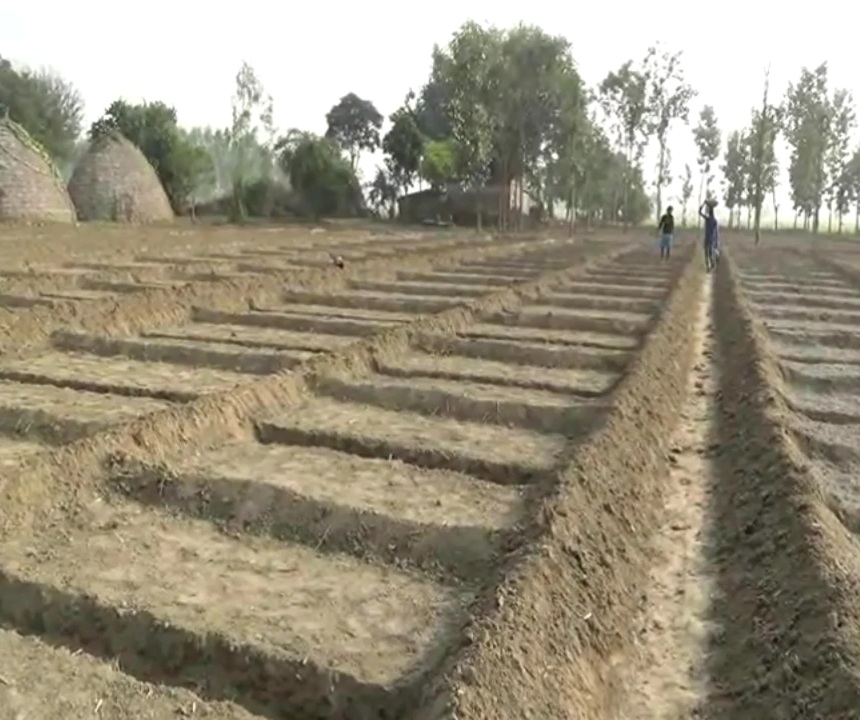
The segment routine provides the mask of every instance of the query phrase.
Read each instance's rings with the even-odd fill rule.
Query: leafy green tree
[[[251,168],[256,150],[260,146],[259,135],[261,127],[265,127],[271,115],[271,102],[254,70],[247,62],[243,62],[235,78],[235,88],[231,103],[231,125],[227,134],[233,159],[233,175],[231,179],[233,198],[231,209],[231,219],[235,222],[243,222],[247,214],[245,199],[245,188],[251,179]]]
[[[648,103],[649,78],[645,71],[635,68],[632,61],[627,61],[618,70],[609,73],[600,85],[601,99],[605,110],[616,130],[625,155],[624,171],[629,173],[640,164],[647,140],[647,134],[651,121],[650,109]],[[627,224],[627,219],[633,215],[632,210],[628,203],[632,177],[627,177],[623,184],[625,229]]]
[[[10,61],[0,56],[0,117],[6,114],[14,121],[23,126],[34,139],[43,146],[50,156],[60,165],[68,164],[74,159],[82,129],[84,103],[79,93],[71,83],[55,73],[44,70],[37,71],[26,68],[14,68]]]
[[[409,190],[418,174],[424,147],[424,138],[419,130],[414,115],[405,105],[396,111],[391,117],[391,127],[384,137],[382,143],[383,149],[387,157],[386,164],[389,169],[390,178],[399,190]]]
[[[778,168],[775,150],[775,144],[780,125],[780,109],[769,102],[769,73],[765,79],[761,108],[753,111],[751,126],[748,135],[748,194],[754,215],[753,223],[756,245],[760,240],[760,227],[762,204],[767,195],[774,192],[777,180]]]
[[[658,53],[654,47],[648,51],[644,64],[648,85],[647,103],[651,109],[649,119],[648,130],[657,140],[659,146],[656,187],[656,212],[658,219],[662,214],[662,189],[672,181],[668,170],[670,164],[667,144],[669,131],[673,123],[678,120],[687,122],[689,117],[689,105],[696,92],[685,80],[681,60],[681,53]]]
[[[784,103],[784,126],[786,138],[791,149],[789,172],[793,201],[796,208],[804,214],[804,227],[808,228],[811,220],[813,232],[818,233],[821,206],[825,190],[827,178],[825,159],[827,150],[830,120],[830,105],[828,97],[828,71],[826,63],[813,70],[803,67],[799,80],[789,86]]]
[[[436,190],[443,190],[454,179],[457,165],[457,147],[451,139],[428,141],[425,146],[420,168],[421,176]]]
[[[855,208],[855,233],[860,234],[860,148],[857,148],[847,163],[846,174],[847,175],[846,184],[849,190],[849,199],[854,202]]]
[[[721,168],[725,179],[724,202],[729,211],[729,228],[734,227],[736,222],[739,227],[740,221],[739,214],[745,195],[746,182],[745,173],[745,155],[748,144],[746,136],[739,131],[733,131],[728,137],[724,162]]]
[[[457,174],[467,187],[475,190],[477,226],[481,230],[483,209],[480,190],[490,177],[490,173],[497,114],[494,102],[497,98],[498,70],[500,63],[499,31],[485,29],[470,21],[459,29],[446,50],[437,50],[434,60],[434,71],[448,92],[447,113],[451,128],[451,136],[458,146],[458,163]]]
[[[350,163],[341,156],[339,147],[330,139],[317,136],[312,133],[293,130],[277,144],[281,166],[289,178],[293,189],[301,196],[303,209],[316,220],[326,215],[350,215],[359,212],[362,203],[360,186]]]
[[[713,179],[712,171],[713,166],[719,155],[721,147],[721,136],[713,106],[705,105],[700,112],[698,125],[693,129],[693,134],[698,153],[697,158],[700,174],[700,183],[697,203],[700,207],[704,197],[710,197],[710,184]],[[701,223],[699,218],[697,224]]]
[[[380,147],[380,132],[384,118],[371,101],[365,100],[350,92],[341,98],[337,104],[333,106],[326,116],[328,127],[325,138],[331,139],[348,153],[351,167],[356,170],[361,150],[373,152]]]
[[[838,221],[838,232],[842,232],[844,214],[849,210],[851,193],[850,180],[848,169],[851,136],[857,121],[853,99],[848,91],[843,89],[835,91],[830,102],[830,116],[825,161],[828,177],[826,196],[828,211],[828,232],[832,232],[833,211],[836,210]]]
[[[381,215],[382,210],[386,210],[389,218],[394,218],[396,203],[400,189],[392,178],[390,172],[383,168],[378,168],[374,180],[368,185],[368,200],[378,215]]]

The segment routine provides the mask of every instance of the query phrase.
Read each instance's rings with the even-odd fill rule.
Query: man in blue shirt
[[[711,200],[706,200],[699,210],[699,214],[704,220],[705,229],[704,240],[704,250],[706,269],[709,271],[715,267],[719,254],[719,228],[714,212],[715,202]]]

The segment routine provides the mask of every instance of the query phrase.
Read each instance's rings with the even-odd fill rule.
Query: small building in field
[[[75,223],[75,211],[59,172],[47,152],[27,132],[24,128],[8,118],[0,118],[0,221],[27,223]]]
[[[68,189],[80,220],[146,223],[172,221],[174,214],[166,193],[154,169],[137,146],[116,131],[95,139],[78,163],[69,182]]]
[[[505,192],[504,185],[493,185],[477,189],[465,189],[458,185],[451,185],[445,190],[423,190],[403,196],[398,199],[399,218],[405,222],[416,223],[438,220],[452,222],[458,225],[467,226],[476,224],[477,214],[480,208],[482,223],[488,225],[498,225],[500,216],[508,204],[506,216],[508,221],[512,220],[516,212],[519,199],[517,182],[512,182],[509,191]],[[532,202],[528,195],[523,193],[523,215],[528,216]]]

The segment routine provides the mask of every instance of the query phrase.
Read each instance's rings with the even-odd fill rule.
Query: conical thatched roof
[[[75,223],[75,211],[58,171],[45,150],[31,138],[25,129],[7,118],[0,118],[0,221],[33,222],[56,222]]]
[[[131,222],[154,222],[171,220],[174,216],[167,196],[155,171],[141,151],[131,142],[117,133],[109,133],[93,141],[88,151],[79,161],[70,180],[68,189],[80,220],[126,221]]]

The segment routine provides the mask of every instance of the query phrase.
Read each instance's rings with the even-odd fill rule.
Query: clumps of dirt
[[[0,474],[0,536],[57,522],[57,517],[73,515],[79,506],[110,483],[111,465],[137,460],[159,463],[180,447],[207,446],[253,435],[253,417],[270,416],[302,401],[307,395],[308,381],[333,374],[363,376],[371,374],[376,356],[406,351],[420,335],[456,333],[474,323],[481,314],[520,306],[525,298],[535,297],[558,280],[581,273],[593,262],[603,261],[625,250],[621,247],[579,248],[579,264],[573,251],[565,259],[565,269],[515,287],[502,288],[499,292],[464,305],[396,327],[350,345],[344,351],[314,357],[293,370],[246,383],[232,389],[213,393],[159,413],[154,413],[51,452],[39,454]],[[188,295],[135,300],[121,310],[91,320],[104,333],[107,326],[145,326],[137,311],[153,324],[183,315],[189,300],[207,298],[220,307],[238,304],[240,286],[229,283],[203,283],[187,290]],[[454,254],[455,259],[476,258],[505,254],[497,247],[492,250],[485,248]]]
[[[643,348],[611,398],[612,410],[600,429],[575,449],[561,476],[546,483],[532,523],[524,529],[521,546],[506,559],[502,580],[487,590],[483,611],[466,630],[467,645],[451,658],[444,675],[429,689],[415,719],[457,718],[572,717],[583,720],[612,718],[623,683],[617,664],[633,648],[633,633],[641,602],[640,587],[649,580],[651,538],[658,528],[668,470],[671,434],[682,408],[695,351],[694,338],[687,330],[694,321],[702,285],[702,267],[691,250],[676,261],[675,290]]]
[[[715,312],[720,364],[724,371],[720,401],[720,441],[717,459],[720,482],[714,489],[717,536],[716,564],[721,601],[715,604],[716,622],[726,630],[716,639],[710,653],[710,674],[714,687],[702,717],[741,720],[860,717],[860,550],[848,531],[826,506],[818,481],[789,436],[786,422],[789,411],[776,388],[782,383],[778,364],[743,298],[732,262],[725,257],[716,278]]]

